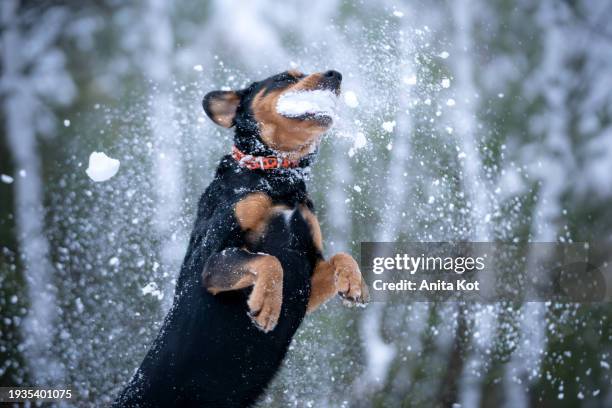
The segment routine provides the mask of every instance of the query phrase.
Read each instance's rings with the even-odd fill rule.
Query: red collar
[[[265,170],[281,168],[295,168],[299,166],[299,160],[291,160],[287,158],[272,156],[255,156],[246,154],[241,151],[234,145],[232,148],[232,157],[242,166],[246,167],[251,170],[260,169]]]

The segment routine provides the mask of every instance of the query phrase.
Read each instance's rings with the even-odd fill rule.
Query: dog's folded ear
[[[240,97],[237,92],[231,91],[212,91],[205,95],[202,103],[205,112],[209,118],[219,125],[228,128],[232,127],[234,124],[234,118],[240,102]]]

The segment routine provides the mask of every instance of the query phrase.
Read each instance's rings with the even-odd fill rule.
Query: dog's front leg
[[[279,260],[275,257],[267,254],[253,253],[245,249],[237,248],[227,248],[220,252],[212,255],[206,263],[202,274],[203,285],[213,296],[221,292],[242,289],[253,286],[253,289],[248,299],[249,315],[258,328],[266,332],[273,330],[277,323],[280,314],[282,303],[283,271]]]
[[[345,253],[338,253],[327,261],[321,259],[317,264],[313,273],[311,282],[312,288],[307,311],[311,312],[337,293],[350,304],[365,304],[369,299],[369,294],[367,286],[363,279],[357,263],[351,256]]]

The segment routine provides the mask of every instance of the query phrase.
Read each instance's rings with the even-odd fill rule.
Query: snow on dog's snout
[[[286,117],[293,118],[297,118],[306,116],[321,117],[327,117],[331,118],[335,117],[335,113],[337,97],[334,92],[327,90],[314,90],[310,91],[303,91],[287,92],[279,97],[276,108],[278,113]]]

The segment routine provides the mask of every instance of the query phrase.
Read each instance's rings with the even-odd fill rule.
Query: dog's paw
[[[282,274],[277,274],[272,273],[259,277],[247,302],[249,309],[248,315],[256,326],[261,330],[267,333],[273,330],[277,325],[281,310],[282,304]]]
[[[280,314],[282,303],[282,296],[269,294],[267,295],[260,295],[253,293],[250,297],[248,301],[249,310],[248,314],[254,324],[261,330],[265,332],[270,332],[276,327]]]
[[[369,300],[369,293],[368,288],[361,274],[358,264],[350,255],[343,253],[339,253],[332,257],[331,262],[335,269],[335,284],[337,292],[344,299],[344,304],[349,306],[360,305],[365,305]]]

